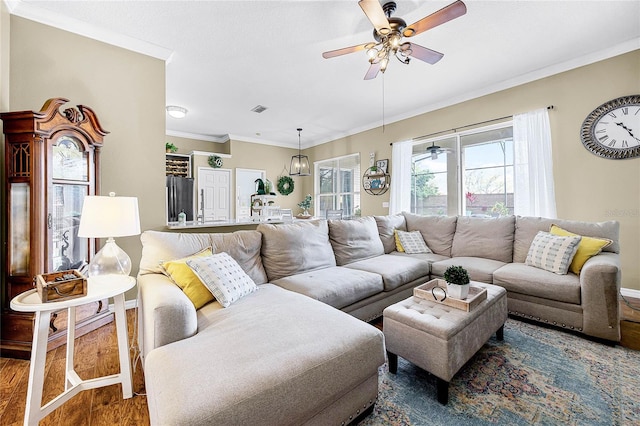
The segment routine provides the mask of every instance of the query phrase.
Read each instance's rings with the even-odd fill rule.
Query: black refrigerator
[[[194,215],[193,200],[194,194],[194,180],[195,179],[175,176],[166,176],[167,198],[167,206],[168,222],[178,222],[178,215],[181,211],[185,212],[187,221],[194,221]]]

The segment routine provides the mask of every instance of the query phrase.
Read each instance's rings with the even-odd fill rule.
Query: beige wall
[[[161,228],[165,222],[164,207],[165,65],[162,61],[11,15],[11,53],[9,110],[38,110],[48,98],[65,97],[75,104],[87,105],[95,111],[103,128],[110,132],[105,138],[101,154],[101,193],[115,192],[121,196],[138,196],[142,229]],[[117,243],[130,255],[136,274],[141,254],[141,244],[138,236],[117,239]],[[135,291],[131,291],[127,298],[135,298]]]
[[[164,142],[169,140],[165,134],[165,69],[162,61],[13,16],[10,20],[10,76],[7,88],[6,75],[6,19],[0,19],[0,65],[3,76],[0,80],[0,103],[8,95],[9,105],[2,104],[2,110],[38,109],[50,97],[66,97],[76,104],[86,104],[96,111],[103,127],[111,132],[105,139],[103,151],[102,192],[114,191],[121,195],[139,196],[142,229],[164,229]],[[550,115],[552,125],[554,168],[559,218],[595,221],[620,220],[624,287],[640,290],[640,160],[617,161],[600,159],[583,149],[579,137],[580,125],[589,112],[602,103],[619,96],[640,93],[640,50],[621,56],[409,119],[355,135],[305,150],[312,162],[360,151],[363,171],[368,164],[369,152],[374,151],[378,159],[392,158],[389,143],[507,115],[523,112],[553,104],[555,108]],[[231,140],[229,149],[232,159],[224,159],[224,168],[254,168],[267,170],[267,176],[274,182],[288,165],[294,150]],[[278,204],[295,209],[306,193],[313,193],[313,177],[295,178],[295,191],[287,197],[279,197]],[[388,194],[377,197],[362,193],[362,214],[387,214],[381,203],[388,200]],[[141,246],[137,237],[119,238],[118,243],[130,254],[136,270],[141,254]],[[7,14],[3,3],[0,12]]]
[[[231,169],[231,217],[235,217],[235,176],[237,168],[265,170],[267,179],[271,180],[274,185],[274,191],[277,195],[276,204],[282,208],[291,208],[296,215],[299,211],[297,205],[304,197],[302,184],[310,180],[312,189],[312,177],[294,177],[294,191],[286,196],[279,194],[275,188],[279,176],[287,174],[290,165],[291,157],[297,153],[296,149],[286,148],[232,140],[225,143],[220,143],[166,135],[165,140],[174,144],[178,149],[177,154],[189,154],[194,151],[198,151],[202,153],[229,154],[232,158],[223,158],[223,169]],[[192,160],[192,174],[197,183],[197,173],[199,167],[210,168],[208,161],[208,155],[195,155]]]
[[[231,140],[224,143],[213,142],[195,139],[165,135],[165,141],[173,143],[178,149],[175,153],[182,154],[188,154],[193,151],[203,151],[224,154],[229,154],[230,150]]]
[[[391,158],[390,142],[405,140],[474,123],[554,105],[554,110],[550,111],[553,145],[554,175],[558,217],[566,219],[592,221],[616,220],[620,222],[620,236],[623,277],[623,287],[640,290],[640,159],[624,160],[607,160],[594,156],[582,146],[579,133],[582,122],[591,111],[606,101],[622,96],[640,93],[640,49],[626,54],[496,93],[385,126],[384,131],[378,128],[305,150],[313,162],[360,151],[362,169],[368,166],[369,152],[376,152],[376,159]],[[373,196],[362,192],[361,197],[362,215],[387,214],[389,210],[381,204],[389,200],[389,193],[379,196]],[[309,179],[304,191],[313,192],[313,180]]]

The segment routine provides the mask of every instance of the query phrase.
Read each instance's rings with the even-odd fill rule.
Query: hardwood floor
[[[139,361],[134,370],[134,397],[126,400],[122,399],[121,385],[114,385],[82,392],[41,421],[39,425],[91,425],[149,425],[149,419],[145,393],[143,373]],[[77,339],[75,347],[75,368],[81,378],[86,379],[117,373],[119,368],[115,326],[111,323]],[[0,424],[4,426],[23,424],[28,379],[29,361],[6,358],[0,358]],[[44,404],[64,391],[65,345],[48,352],[45,370],[45,386],[43,394]],[[622,335],[621,345],[633,349],[640,350],[640,311],[635,311],[621,301],[622,319],[621,323]],[[130,342],[133,331],[135,309],[127,311],[128,326]],[[635,309],[640,309],[640,299],[626,299]],[[382,319],[371,323],[382,329]]]
[[[149,421],[142,370],[139,361],[134,370],[134,397],[126,400],[122,399],[121,384],[81,392],[42,420],[39,425],[148,425]],[[117,373],[119,368],[115,323],[111,323],[76,339],[74,361],[76,371],[83,380]],[[0,425],[23,425],[29,369],[29,361],[6,358],[0,358]],[[64,377],[66,344],[48,352],[45,368],[45,385],[43,395],[43,404],[48,402],[64,391]],[[130,342],[133,331],[135,309],[127,311],[129,338]]]

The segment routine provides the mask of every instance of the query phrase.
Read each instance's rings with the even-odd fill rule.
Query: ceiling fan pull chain
[[[384,74],[383,72],[382,78],[382,126],[383,134],[385,131],[385,82]]]

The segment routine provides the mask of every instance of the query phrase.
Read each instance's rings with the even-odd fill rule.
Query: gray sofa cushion
[[[342,266],[346,264],[384,254],[384,248],[379,236],[375,219],[370,216],[349,220],[329,220],[329,239],[334,252],[337,266]]]
[[[301,295],[266,283],[256,291],[226,309],[212,311],[209,326],[191,338],[158,348],[148,354],[144,366],[151,424],[194,425],[234,424],[261,425],[302,424],[373,375],[377,377],[377,368],[385,362],[383,336],[379,330],[345,313]],[[179,374],[173,374],[172,368],[180,365]]]
[[[432,253],[406,254],[408,253],[395,251],[388,254],[395,256],[404,256],[428,262],[430,264],[440,261],[444,260],[449,259],[448,257]]]
[[[505,262],[476,257],[456,257],[432,263],[431,268],[432,276],[443,277],[445,270],[450,266],[463,266],[467,271],[471,280],[490,284],[494,283],[494,272],[504,266]]]
[[[268,224],[259,224],[257,229],[262,235],[262,261],[268,277],[270,281],[312,270],[336,266],[336,262],[328,234],[328,225],[326,220],[314,220],[312,221],[300,221],[289,224],[278,225]]]
[[[494,272],[493,276],[494,280],[494,284],[502,286],[509,292],[513,292],[553,300],[580,305],[581,301],[581,291],[580,280],[578,276],[571,273],[564,275],[560,275],[521,263],[512,263],[504,266]]]
[[[165,261],[181,258],[191,255],[207,247],[211,247],[214,254],[224,252],[228,253],[252,279],[257,284],[267,283],[267,276],[262,263],[261,251],[262,236],[258,231],[239,231],[231,233],[181,233],[150,231],[144,231],[140,237],[143,245],[139,271],[141,275],[152,273],[164,273],[159,264]]]
[[[299,274],[272,281],[272,283],[291,291],[300,293],[339,309],[383,291],[383,281],[380,275],[364,271],[337,266]]]
[[[426,280],[429,276],[430,266],[429,262],[416,258],[408,256],[398,256],[387,254],[376,257],[351,263],[345,267],[371,272],[382,276],[384,284],[384,290],[389,291],[415,280],[423,278]]]
[[[374,216],[378,229],[378,233],[384,247],[384,253],[388,254],[396,250],[396,245],[394,231],[397,229],[402,231],[406,231],[406,221],[404,215],[400,214],[395,215],[379,216]]]
[[[555,224],[568,231],[579,235],[612,240],[612,244],[603,248],[603,252],[620,253],[619,238],[619,222],[615,221],[595,222],[588,222],[532,217],[517,216],[516,220],[513,262],[524,263],[531,244],[538,231],[542,231],[549,232],[551,225]]]
[[[513,247],[515,224],[515,217],[511,216],[495,218],[484,218],[464,216],[459,216],[457,222],[456,229],[453,241],[451,253],[451,257],[481,257],[487,259],[491,259],[503,262],[511,262],[513,258]]]
[[[406,222],[407,231],[412,231],[416,230],[420,231],[427,245],[434,253],[448,257],[451,257],[451,252],[454,235],[456,228],[457,216],[421,216],[406,212],[403,212]]]

